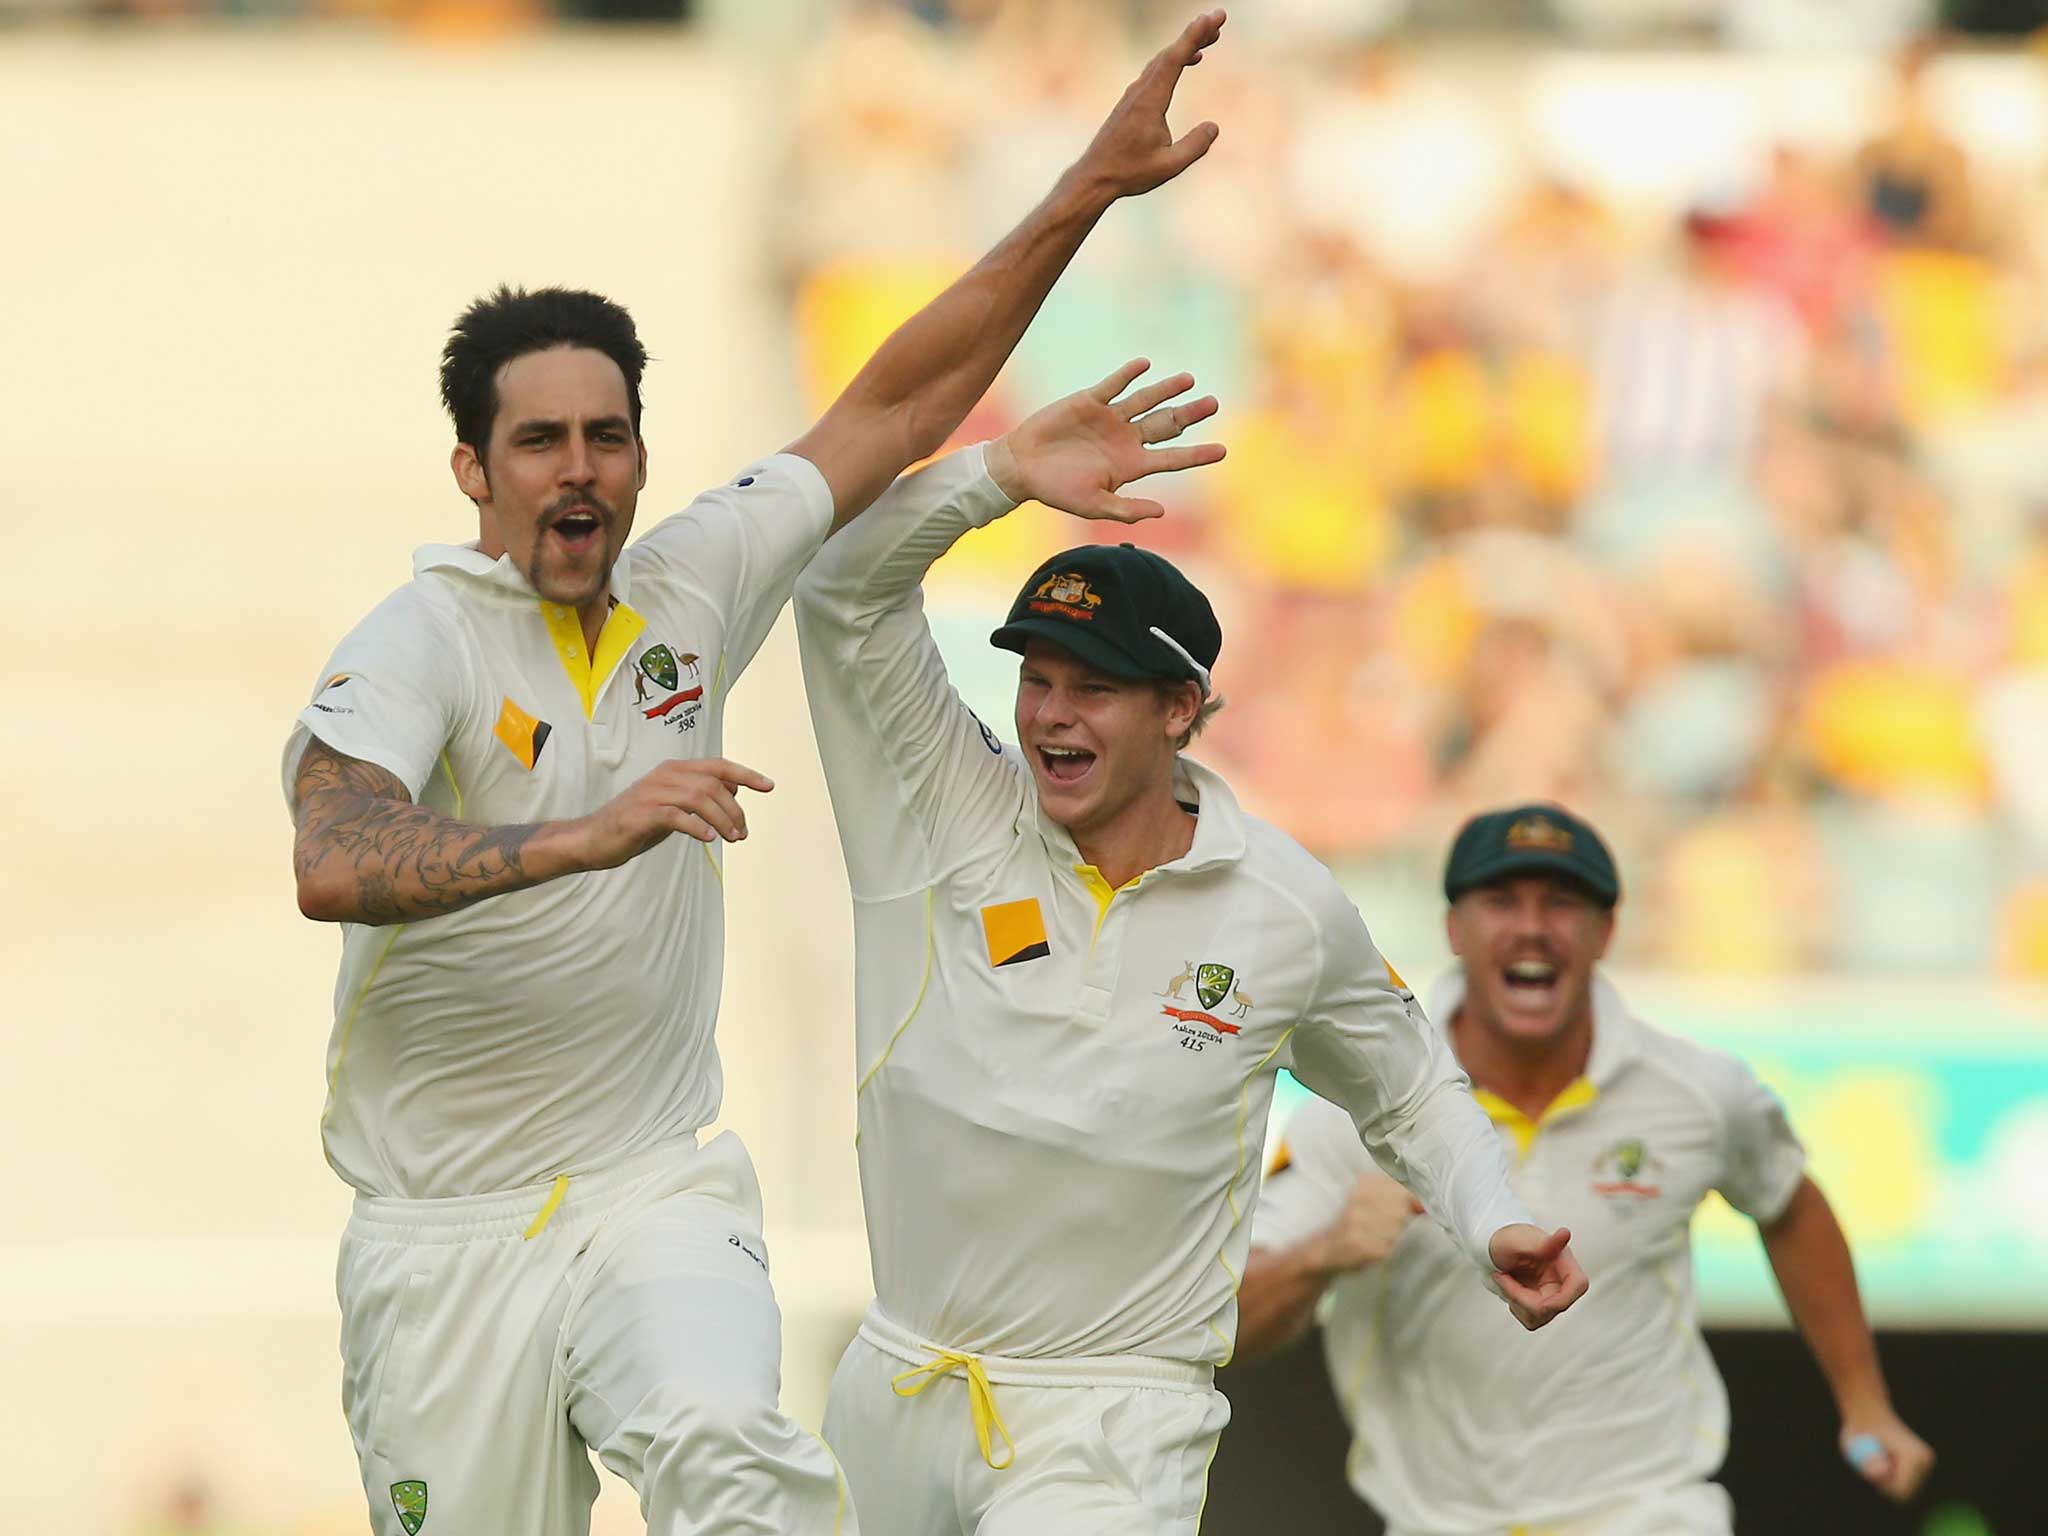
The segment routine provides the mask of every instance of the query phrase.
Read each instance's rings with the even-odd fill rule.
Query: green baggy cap
[[[1465,824],[1454,840],[1444,873],[1444,895],[1453,903],[1466,892],[1508,877],[1526,874],[1553,874],[1568,877],[1585,887],[1603,906],[1613,907],[1619,900],[1620,884],[1615,862],[1605,843],[1588,823],[1555,805],[1535,803],[1478,815]]]

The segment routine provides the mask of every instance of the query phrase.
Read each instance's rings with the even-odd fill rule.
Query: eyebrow
[[[562,419],[533,418],[520,421],[511,426],[510,435],[515,436],[540,432],[561,433],[567,430],[568,422]],[[622,430],[631,433],[630,421],[625,415],[612,414],[591,419],[585,423],[585,431],[590,432],[602,430]]]

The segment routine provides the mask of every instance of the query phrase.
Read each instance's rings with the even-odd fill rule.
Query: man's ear
[[[1454,956],[1463,959],[1459,938],[1459,927],[1456,903],[1450,903],[1445,910],[1445,928],[1448,943]]]
[[[455,480],[463,495],[475,502],[481,503],[490,500],[491,490],[482,460],[474,448],[466,443],[458,443],[452,452],[450,461]]]
[[[647,481],[647,470],[648,460],[646,446],[644,440],[637,440],[638,461],[639,465],[636,491],[644,491]]]
[[[1167,703],[1167,734],[1176,739],[1192,727],[1201,710],[1203,699],[1199,687],[1191,682],[1175,686]]]

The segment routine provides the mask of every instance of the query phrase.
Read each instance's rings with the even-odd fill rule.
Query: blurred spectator
[[[971,432],[999,432],[1019,410],[1142,349],[1222,396],[1229,459],[1190,486],[1146,540],[1209,572],[1232,638],[1218,679],[1232,702],[1198,749],[1228,763],[1248,799],[1371,892],[1409,891],[1465,812],[1482,804],[1555,796],[1612,826],[1646,912],[1629,937],[1629,963],[1773,974],[1810,965],[2048,975],[2048,516],[2048,338],[2021,240],[1976,237],[1971,168],[1925,89],[1929,49],[1902,54],[1887,115],[1853,154],[1764,138],[1750,163],[1731,145],[1727,194],[1671,187],[1681,214],[1601,199],[1585,181],[1538,170],[1520,101],[1371,32],[1367,15],[1303,2],[1246,46],[1204,64],[1202,113],[1228,119],[1214,162],[1147,216],[1113,217],[1051,300]],[[807,376],[819,392],[956,263],[963,232],[919,221],[964,199],[990,222],[1021,169],[1063,159],[1130,37],[1122,11],[980,0],[950,32],[871,7],[850,14],[792,165],[828,201],[857,183],[866,218],[805,224],[789,255]],[[1083,532],[1027,510],[970,540],[929,589],[934,625],[971,650],[987,588]],[[1721,4],[1582,2],[1571,13],[1603,27],[1719,25]],[[1855,28],[1900,25],[1916,8],[1870,3],[1833,18]]]
[[[1866,209],[1889,239],[1956,250],[1971,241],[1973,219],[1968,162],[1963,150],[1938,122],[1928,101],[1927,74],[1939,53],[1933,37],[1921,36],[1902,49],[1897,56],[1891,122],[1856,153],[1855,166]]]
[[[1739,479],[1749,475],[1766,410],[1796,387],[1806,350],[1793,313],[1748,279],[1738,221],[1725,213],[1696,208],[1684,217],[1670,267],[1645,269],[1616,293],[1598,317],[1592,361],[1602,468],[1609,482],[1623,487],[1646,479],[1676,476]]]

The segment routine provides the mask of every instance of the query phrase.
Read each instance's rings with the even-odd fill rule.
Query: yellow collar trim
[[[1519,1158],[1526,1159],[1538,1131],[1554,1121],[1589,1106],[1598,1096],[1599,1091],[1589,1078],[1581,1076],[1566,1087],[1534,1119],[1490,1090],[1479,1088],[1473,1090],[1473,1098],[1495,1124],[1506,1126],[1515,1138]]]
[[[587,720],[593,717],[596,700],[608,680],[647,625],[645,619],[623,601],[612,607],[601,630],[594,658],[588,653],[580,618],[574,608],[542,600],[539,606],[563,669],[578,692]]]
[[[1120,887],[1111,887],[1099,869],[1091,864],[1077,864],[1072,867],[1085,888],[1095,900],[1099,909],[1093,930],[1097,935],[1116,894],[1133,889],[1146,877],[1142,872]]]

